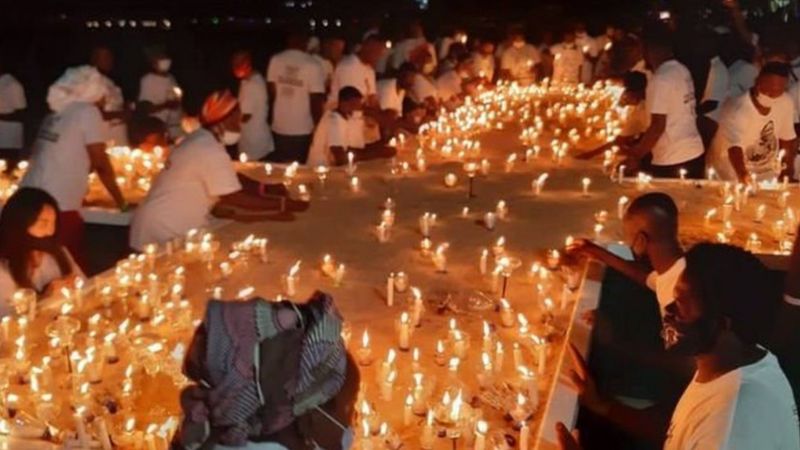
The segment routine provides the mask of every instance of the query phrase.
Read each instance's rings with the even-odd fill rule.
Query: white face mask
[[[165,59],[160,59],[157,63],[158,70],[162,72],[168,72],[170,69],[172,61],[168,58],[163,58]]]
[[[224,129],[221,139],[224,145],[229,146],[236,145],[239,141],[242,133],[225,130]]]
[[[758,92],[756,98],[757,102],[762,106],[766,108],[770,108],[771,109],[775,104],[777,100],[777,98],[773,98],[766,95],[760,92]]]

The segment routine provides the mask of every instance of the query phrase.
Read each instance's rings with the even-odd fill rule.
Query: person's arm
[[[647,286],[647,278],[653,270],[634,261],[629,261],[619,257],[594,243],[586,239],[577,239],[574,244],[567,249],[568,254],[583,254],[598,260],[604,264],[621,273],[642,286]]]
[[[325,101],[326,97],[324,91],[319,93],[314,93],[310,94],[310,104],[312,117],[315,125],[318,124],[324,113],[324,109]]]
[[[728,149],[728,157],[731,164],[736,174],[738,179],[743,182],[747,182],[750,177],[746,167],[743,149],[739,146],[735,146]]]
[[[667,116],[664,114],[651,114],[650,125],[637,144],[631,147],[627,151],[628,157],[632,160],[639,161],[652,151],[653,148],[663,134],[666,128],[666,122]]]
[[[791,181],[796,177],[794,164],[797,153],[797,138],[789,140],[779,140],[779,147],[785,151],[785,156],[782,162],[786,166],[781,175],[782,176],[788,176]]]
[[[94,144],[88,144],[86,147],[89,155],[92,168],[104,186],[121,210],[127,209],[127,204],[116,182],[116,177],[115,172],[106,152],[106,145],[102,143],[96,143]]]
[[[267,120],[270,125],[273,123],[273,119],[274,115],[273,115],[277,89],[274,82],[267,82],[268,94],[268,104],[269,106],[268,111],[268,115]]]

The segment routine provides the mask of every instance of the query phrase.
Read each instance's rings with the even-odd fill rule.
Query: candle
[[[591,179],[585,176],[582,180],[582,192],[583,196],[589,196],[589,188],[591,183]]]
[[[415,287],[411,287],[413,299],[412,310],[412,320],[411,322],[414,327],[419,327],[421,322],[421,317],[424,310],[424,306],[421,291]]]
[[[426,238],[430,236],[430,228],[432,224],[432,216],[430,212],[425,212],[419,219],[419,225],[421,234]]]
[[[393,384],[397,376],[397,372],[394,370],[390,371],[381,385],[381,399],[384,401],[391,401],[392,398]]]
[[[470,213],[470,208],[466,206],[462,208],[461,217],[464,218],[468,218]]]
[[[512,349],[512,354],[515,368],[516,367],[518,367],[524,364],[524,362],[521,348],[519,344],[520,343],[514,342],[512,345],[513,351]]]
[[[450,188],[454,187],[457,183],[458,180],[456,175],[452,173],[449,173],[445,175],[444,179],[444,183],[446,187]]]
[[[96,421],[99,441],[100,441],[101,450],[112,450],[112,447],[107,425],[105,419],[102,417],[98,417]]]
[[[402,312],[399,320],[398,331],[398,348],[403,351],[407,351],[410,346],[410,321],[408,312]]]
[[[717,208],[710,208],[706,213],[704,217],[704,223],[706,227],[710,227],[712,219],[716,216],[717,212]]]
[[[488,267],[489,252],[488,249],[484,248],[485,249],[482,249],[480,258],[479,263],[479,271],[481,275],[485,275],[487,273]]]
[[[369,335],[366,328],[362,336],[362,343],[361,347],[357,351],[357,359],[359,364],[363,366],[369,366],[372,362],[372,350],[370,346],[370,340]]]
[[[395,281],[395,274],[392,272],[387,278],[386,293],[387,291],[386,302],[389,307],[393,306],[394,299]]]
[[[86,408],[83,406],[78,406],[75,410],[75,414],[73,415],[74,423],[76,427],[77,439],[81,447],[86,449],[90,448],[90,443],[88,435],[86,431],[83,415]]]
[[[297,274],[300,268],[301,261],[298,260],[290,269],[288,273],[285,278],[285,295],[291,297],[296,295],[296,293],[298,278]]]
[[[405,292],[408,286],[408,278],[405,273],[401,271],[402,272],[398,272],[395,278],[395,288],[397,292],[401,293]]]
[[[526,391],[528,401],[534,408],[538,403],[538,387],[536,374],[524,366],[518,366],[517,369],[521,388]]]
[[[757,207],[755,217],[755,222],[760,223],[762,223],[766,215],[767,208],[766,205],[762,204]]]
[[[624,179],[626,166],[624,165],[620,165],[618,169],[618,181],[621,185],[623,183]]]
[[[18,410],[19,397],[15,394],[9,393],[6,397],[6,406],[8,417],[13,418],[15,417]]]
[[[435,352],[435,360],[436,364],[440,366],[444,366],[447,362],[446,357],[444,344],[442,340],[437,340]]]
[[[540,375],[543,375],[545,371],[546,363],[547,342],[542,338],[536,335],[531,335],[531,339],[533,340],[535,346],[537,357],[537,370]]]
[[[493,371],[492,361],[490,356],[488,352],[482,352],[481,357],[482,371],[478,373],[477,377],[479,382],[480,386],[484,388],[488,387],[491,382]]]
[[[497,204],[496,209],[496,215],[498,219],[504,220],[507,218],[508,212],[508,208],[506,203],[504,200],[500,200]]]
[[[488,425],[486,421],[481,420],[476,423],[474,446],[474,450],[486,450],[486,438],[488,431]]]
[[[386,243],[389,239],[391,226],[387,222],[383,221],[376,227],[376,234],[380,243]]]
[[[529,448],[530,431],[529,426],[526,422],[522,422],[520,430],[519,450],[528,450]]]
[[[347,155],[347,161],[348,159],[347,166],[347,173],[350,174],[354,173],[355,169],[355,163],[354,165],[355,156],[353,152],[348,152]]]
[[[547,252],[547,264],[549,269],[553,270],[557,269],[560,263],[560,253],[557,249],[552,249]]]
[[[414,399],[413,395],[409,393],[405,399],[404,408],[403,420],[404,426],[411,426],[413,419],[413,409]]]
[[[443,243],[438,246],[434,254],[432,259],[436,268],[436,271],[440,273],[446,273],[447,262],[447,258],[445,253],[449,246],[449,243]]]
[[[334,274],[334,285],[336,286],[340,286],[343,280],[346,271],[346,267],[345,264],[339,264]]]
[[[491,212],[487,212],[484,216],[484,224],[489,231],[490,229],[490,231],[494,229],[496,225],[497,216],[495,213]]]
[[[420,361],[420,352],[419,348],[415,347],[412,351],[412,370],[413,372],[417,372],[421,370]]]
[[[507,299],[503,298],[504,299],[500,299],[500,311],[501,323],[503,327],[508,328],[513,327],[514,323],[514,312],[509,303]]]
[[[360,185],[359,178],[355,176],[353,176],[350,180],[350,188],[352,192],[356,193],[360,191]]]
[[[323,256],[321,270],[326,276],[333,277],[335,272],[335,264],[331,255],[327,254]]]
[[[464,337],[460,330],[455,330],[453,333],[453,352],[456,357],[462,359],[466,358],[467,349],[467,345]]]
[[[435,437],[433,426],[433,410],[428,410],[426,421],[421,434],[420,442],[421,448],[425,450],[429,450],[433,449]]]
[[[421,240],[420,244],[420,248],[422,255],[427,256],[430,252],[430,250],[432,246],[433,245],[431,240],[427,237],[426,237]]]

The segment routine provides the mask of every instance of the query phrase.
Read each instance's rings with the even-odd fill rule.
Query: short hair
[[[772,61],[765,64],[761,69],[759,76],[770,75],[775,75],[784,78],[789,78],[790,73],[790,69],[788,64],[781,62]]]
[[[417,70],[413,63],[407,62],[401,64],[399,68],[397,70],[397,75],[399,76],[408,73],[415,73],[418,71]]]
[[[683,276],[693,292],[697,294],[702,304],[705,316],[713,320],[721,321],[725,319],[729,319],[731,331],[742,341],[749,344],[759,343],[767,337],[781,298],[781,283],[773,283],[769,271],[757,257],[739,247],[724,244],[702,243],[693,247],[686,255],[686,266]]]
[[[352,86],[345,86],[339,90],[338,95],[338,100],[340,103],[343,102],[363,98],[362,93],[356,88]]]
[[[674,201],[668,194],[659,192],[655,192],[642,195],[633,200],[627,210],[626,215],[630,217],[639,216],[643,216],[647,219],[649,231],[653,236],[651,238],[662,239],[669,238],[677,236],[679,211]]]
[[[623,84],[625,89],[629,91],[640,92],[644,92],[647,87],[647,78],[645,74],[639,71],[629,71],[624,74],[623,79]]]
[[[674,45],[674,37],[672,32],[661,23],[656,23],[646,27],[643,33],[643,41],[646,46],[661,48],[672,50]]]

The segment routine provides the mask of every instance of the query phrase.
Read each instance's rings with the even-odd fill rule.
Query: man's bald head
[[[678,232],[678,210],[676,204],[670,196],[664,193],[660,193],[656,192],[643,195],[635,199],[629,206],[625,215],[625,222],[632,224],[639,231],[645,232],[652,241],[676,240]]]

